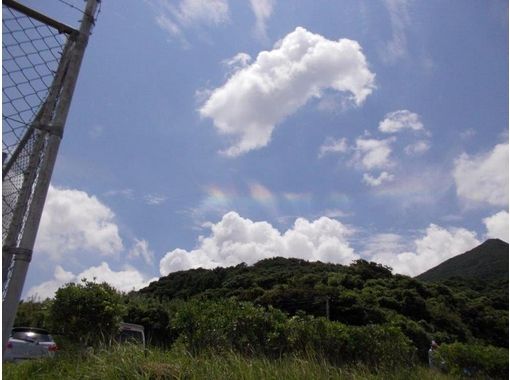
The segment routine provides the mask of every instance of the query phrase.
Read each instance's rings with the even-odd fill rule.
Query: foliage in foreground
[[[79,284],[71,283],[58,289],[54,300],[50,307],[49,318],[51,329],[65,336],[72,341],[79,342],[85,345],[94,345],[107,341],[116,333],[123,314],[122,296],[112,287],[106,283],[99,284],[91,281],[83,281]]]
[[[119,294],[106,283],[100,284],[85,281],[80,284],[68,284],[58,290],[55,299],[39,303],[31,301],[20,304],[17,325],[34,325],[48,328],[55,334],[60,347],[67,353],[70,344],[101,346],[115,334],[120,319],[144,325],[149,345],[167,349],[180,347],[198,359],[212,352],[216,355],[236,355],[271,362],[291,358],[308,358],[332,368],[359,366],[375,371],[390,371],[415,366],[417,357],[425,362],[431,338],[440,341],[446,368],[456,376],[468,373],[499,378],[508,372],[508,291],[498,283],[486,283],[452,279],[442,284],[428,284],[403,276],[393,276],[388,268],[359,260],[348,267],[319,263],[308,263],[301,260],[276,258],[259,262],[251,268],[241,265],[235,267],[181,272],[170,275],[141,293]],[[458,341],[464,344],[449,344]]]
[[[508,273],[505,279],[490,280],[455,278],[442,283],[428,283],[402,275],[393,275],[390,268],[358,259],[349,266],[277,257],[260,261],[250,266],[243,264],[228,268],[196,269],[171,273],[138,292],[142,296],[153,298],[163,303],[177,299],[188,300],[193,298],[219,300],[234,297],[240,301],[248,301],[260,306],[277,308],[293,316],[300,312],[317,317],[329,315],[330,319],[349,325],[362,325],[393,323],[399,327],[414,343],[422,360],[427,361],[427,352],[432,339],[444,343],[452,343],[458,341],[465,343],[508,347]]]
[[[265,309],[246,302],[240,303],[234,300],[214,301],[204,301],[192,300],[180,305],[170,322],[180,343],[189,351],[195,354],[210,350],[234,351],[249,355],[262,355],[275,358],[288,354],[306,355],[312,353],[333,364],[340,365],[362,363],[372,368],[385,367],[392,368],[411,365],[415,350],[411,342],[397,327],[386,325],[350,326],[337,322],[329,321],[322,317],[317,318],[301,314],[290,318],[285,313],[273,308]]]
[[[460,343],[455,343],[447,345],[442,345],[439,349],[439,355],[444,362],[450,373],[460,376],[466,375],[473,376],[477,375],[492,378],[503,379],[508,378],[509,368],[509,353],[507,349],[489,346],[471,345],[467,345]]]
[[[171,350],[152,349],[145,351],[129,346],[123,346],[105,350],[96,350],[96,352],[82,353],[80,358],[75,354],[62,353],[54,359],[44,359],[16,364],[7,363],[3,367],[3,378],[8,379],[91,379],[203,379],[214,380],[243,379],[247,380],[276,379],[308,380],[321,379],[345,379],[360,380],[364,379],[413,380],[449,380],[455,378],[424,367],[408,367],[375,371],[365,366],[337,367],[320,360],[315,357],[290,355],[277,359],[258,357],[247,358],[237,353],[225,352],[220,355],[207,353],[194,356],[178,347]]]

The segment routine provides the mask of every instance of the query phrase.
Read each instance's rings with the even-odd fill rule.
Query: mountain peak
[[[499,239],[488,239],[483,243],[471,250],[447,260],[435,267],[417,276],[418,279],[426,281],[435,281],[444,280],[453,277],[474,278],[486,280],[499,279],[508,279],[509,271],[508,272],[509,258],[509,244]]]

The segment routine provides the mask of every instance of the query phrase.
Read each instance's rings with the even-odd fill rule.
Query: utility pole
[[[37,115],[26,132],[27,139],[31,137],[35,141],[27,169],[23,174],[23,183],[15,206],[8,233],[3,242],[2,262],[3,268],[2,353],[4,353],[13,325],[30,261],[44,205],[64,128],[85,50],[94,22],[94,17],[100,0],[87,0],[83,18],[78,31],[72,30],[64,47],[57,71],[47,97]],[[65,26],[13,1],[3,0],[3,4],[13,8],[39,21],[56,28]],[[3,180],[16,158],[12,157],[3,168]]]
[[[327,320],[330,320],[330,297],[328,296],[326,296],[326,316]]]

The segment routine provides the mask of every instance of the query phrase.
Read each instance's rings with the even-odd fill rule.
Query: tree
[[[99,283],[83,280],[81,284],[70,283],[57,290],[54,301],[51,307],[50,313],[53,330],[62,334],[72,341],[88,345],[95,345],[109,341],[118,330],[119,324],[122,319],[124,308],[122,304],[122,296],[112,287],[106,283]]]
[[[43,328],[47,328],[50,310],[52,302],[49,298],[43,301],[38,301],[34,299],[28,299],[19,303],[15,321],[14,326],[22,326]]]

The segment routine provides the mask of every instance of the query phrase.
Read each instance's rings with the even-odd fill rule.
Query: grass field
[[[167,351],[151,349],[144,352],[135,347],[123,346],[91,352],[61,352],[57,357],[13,364],[9,363],[3,364],[3,379],[49,379],[53,380],[74,379],[189,379],[225,380],[230,379],[275,379],[309,380],[318,379],[377,379],[428,380],[455,379],[424,367],[403,368],[395,370],[370,370],[363,366],[344,368],[335,367],[323,361],[311,358],[289,357],[273,360],[265,358],[249,358],[233,353],[192,356],[182,350],[176,349]]]

